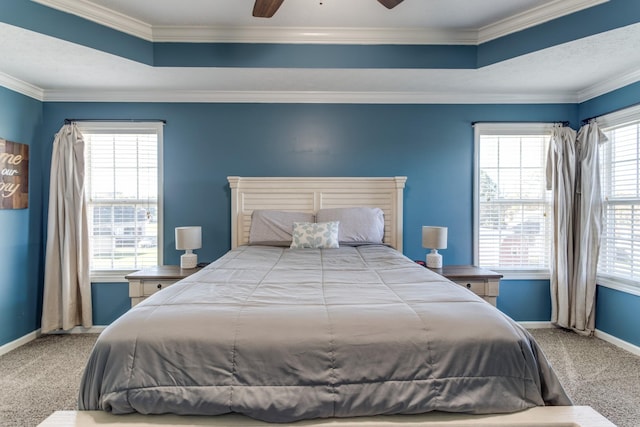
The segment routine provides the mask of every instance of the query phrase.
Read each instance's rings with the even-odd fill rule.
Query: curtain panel
[[[85,144],[81,133],[73,122],[62,127],[54,139],[51,164],[44,288],[41,331],[45,333],[61,329],[68,330],[79,325],[86,327],[92,327],[91,285],[89,274],[89,242],[87,212],[87,204],[85,194]]]
[[[553,191],[553,224],[554,229],[550,284],[552,307],[551,321],[558,326],[571,329],[581,334],[591,335],[595,328],[595,303],[596,277],[602,222],[602,202],[600,184],[598,151],[599,145],[607,141],[594,120],[581,128],[577,133],[571,129],[558,126],[554,127],[550,143],[547,161],[547,187]]]
[[[575,177],[576,173],[576,155],[575,151],[576,131],[570,128],[557,125],[553,128],[547,159],[547,189],[552,190],[553,200],[553,215],[552,254],[550,264],[550,282],[552,309],[551,323],[562,325],[570,324],[569,316],[570,296],[574,260],[573,233],[574,226],[573,221]]]

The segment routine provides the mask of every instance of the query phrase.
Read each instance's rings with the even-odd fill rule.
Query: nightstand
[[[452,265],[444,266],[439,269],[430,269],[456,283],[469,289],[496,307],[496,300],[499,293],[500,280],[503,276],[492,271],[469,265]]]
[[[199,268],[189,269],[182,269],[178,266],[174,265],[168,265],[166,266],[157,266],[144,269],[125,276],[129,283],[129,295],[131,299],[131,306],[134,306],[152,294],[181,280],[200,270]]]

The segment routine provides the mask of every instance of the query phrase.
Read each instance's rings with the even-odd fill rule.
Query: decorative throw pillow
[[[339,248],[338,238],[339,221],[320,223],[294,222],[293,227],[291,248]]]

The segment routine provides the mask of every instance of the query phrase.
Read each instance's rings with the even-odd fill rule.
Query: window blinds
[[[529,132],[500,132],[480,130],[476,143],[477,157],[477,201],[476,228],[477,262],[480,266],[497,269],[520,270],[546,270],[549,266],[550,230],[550,197],[545,187],[545,169],[546,149],[550,135],[541,131],[536,134]]]
[[[158,136],[155,130],[130,132],[102,131],[89,128],[83,131],[87,148],[86,154],[88,209],[92,253],[90,265],[92,271],[127,270],[134,270],[158,264]]]
[[[609,141],[600,147],[600,161],[604,217],[598,270],[598,274],[624,279],[640,286],[640,125],[640,120],[604,129]]]

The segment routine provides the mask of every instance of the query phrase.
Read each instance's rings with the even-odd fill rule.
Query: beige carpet
[[[574,404],[590,406],[620,427],[640,427],[640,358],[611,344],[594,337],[585,337],[560,329],[535,329],[530,331],[543,349]]]
[[[27,427],[36,426],[53,412],[65,409],[72,410],[77,408],[77,399],[78,387],[86,360],[97,336],[96,334],[74,335],[45,335],[0,357],[0,426],[12,426]]]
[[[84,364],[97,335],[51,335],[42,337],[0,357],[0,426],[14,426],[25,427],[36,426],[55,410],[75,410],[78,387]],[[531,331],[543,349],[575,404],[591,406],[620,427],[640,427],[640,358],[596,338],[588,338],[557,329],[538,329]]]

